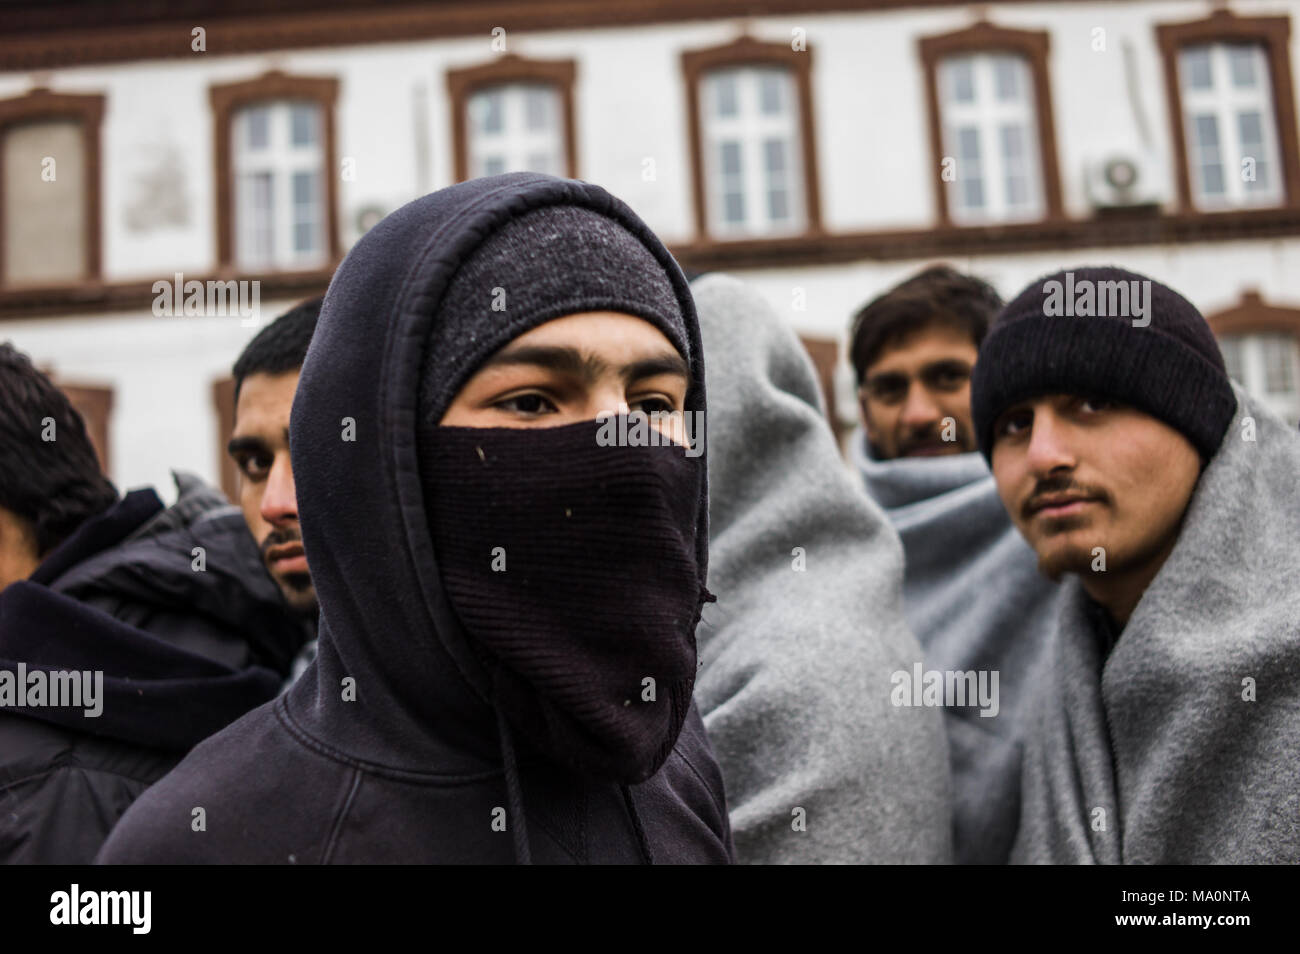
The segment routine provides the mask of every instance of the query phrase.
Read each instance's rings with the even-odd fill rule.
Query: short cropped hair
[[[109,509],[118,499],[117,490],[104,475],[84,422],[65,394],[22,353],[10,343],[0,344],[0,505],[28,525],[33,533],[38,556],[44,557],[75,531],[84,521]]]
[[[850,354],[858,385],[862,385],[867,370],[885,348],[898,343],[919,331],[935,325],[951,327],[969,333],[977,349],[986,335],[993,318],[1002,307],[1003,301],[992,286],[974,276],[963,274],[946,265],[935,265],[927,268],[876,298],[859,310],[852,320]]]
[[[252,338],[233,366],[232,373],[235,383],[235,396],[236,402],[244,379],[253,374],[262,373],[274,375],[301,369],[320,314],[323,298],[318,297],[300,303],[276,319]]]

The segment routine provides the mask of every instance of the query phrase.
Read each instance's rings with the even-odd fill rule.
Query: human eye
[[[555,404],[542,394],[535,392],[527,392],[508,397],[495,402],[492,406],[521,417],[536,417],[557,411]]]
[[[1081,410],[1088,414],[1095,414],[1112,409],[1116,406],[1115,402],[1102,398],[1090,397],[1080,398],[1078,406]]]
[[[669,415],[678,413],[677,402],[671,398],[659,395],[635,399],[629,402],[629,409],[635,411],[639,410],[648,415],[653,414]]]
[[[931,376],[932,383],[935,387],[945,390],[955,390],[963,385],[971,377],[969,368],[956,364],[947,364],[936,368]]]
[[[245,478],[255,483],[264,480],[269,473],[273,460],[269,454],[259,453],[245,453],[236,456],[236,465]]]
[[[1014,408],[1002,415],[995,426],[995,437],[1005,436],[1012,437],[1025,433],[1032,424],[1032,412],[1026,408]]]
[[[906,380],[900,376],[890,375],[868,380],[866,389],[869,397],[877,401],[887,404],[894,404],[902,401],[906,392]]]

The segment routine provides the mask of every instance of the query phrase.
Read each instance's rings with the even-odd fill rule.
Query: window
[[[515,171],[534,171],[562,177],[577,178],[572,93],[576,72],[573,61],[532,61],[508,54],[491,63],[447,73],[452,105],[455,172],[457,181]]]
[[[1246,290],[1238,303],[1224,310],[1207,315],[1207,321],[1216,334],[1229,376],[1263,404],[1293,424],[1300,423],[1300,308],[1266,304],[1256,290]]]
[[[114,400],[114,388],[84,384],[67,383],[57,379],[56,383],[74,408],[82,416],[89,437],[98,459],[102,473],[111,477],[110,434],[111,413]]]
[[[233,115],[233,171],[235,184],[236,260],[242,270],[316,267],[326,263],[321,105],[309,101],[258,103],[240,109]]]
[[[22,97],[0,101],[0,166],[3,170],[0,194],[0,280],[7,286],[68,285],[98,277],[100,265],[99,158],[99,127],[103,109],[103,96],[72,96],[37,90]]]
[[[1204,20],[1156,27],[1164,58],[1179,199],[1184,208],[1210,212],[1288,205],[1300,202],[1300,159],[1297,155],[1295,110],[1289,53],[1290,22],[1287,17],[1240,18],[1223,9]]]
[[[1047,33],[1004,29],[982,22],[959,32],[920,39],[920,53],[926,73],[934,160],[937,216],[941,224],[974,225],[1048,220],[1064,218],[1056,153],[1047,62],[1049,43]]]
[[[337,177],[333,138],[334,108],[337,80],[294,77],[274,72],[256,80],[211,89],[216,129],[218,256],[221,264],[247,272],[261,272],[322,269],[341,256],[337,236]]]
[[[1300,339],[1292,335],[1280,333],[1252,333],[1225,336],[1219,341],[1230,376],[1249,392],[1276,413],[1293,424],[1300,422]]]
[[[469,164],[471,178],[513,171],[530,171],[564,177],[567,165],[561,120],[562,110],[560,93],[551,85],[516,83],[489,87],[471,94],[468,100]]]
[[[954,177],[949,184],[949,207],[953,220],[959,224],[1039,219],[1044,210],[1041,182],[1036,112],[1029,65],[1024,57],[1010,53],[964,55],[947,58],[940,65],[945,157],[955,158]]]
[[[1284,197],[1281,179],[1268,63],[1263,45],[1215,43],[1183,47],[1179,54],[1179,68],[1189,168],[1194,202],[1200,209],[1280,204]]]
[[[763,43],[747,36],[724,47],[683,53],[693,160],[696,217],[701,234],[730,239],[806,234],[820,231],[819,201],[812,127],[810,77],[812,50],[792,50],[788,43]]]
[[[801,193],[802,173],[795,86],[789,70],[777,67],[741,67],[713,71],[702,78],[701,100],[704,105],[705,184],[710,198],[709,229],[716,234],[802,232],[805,226]]]

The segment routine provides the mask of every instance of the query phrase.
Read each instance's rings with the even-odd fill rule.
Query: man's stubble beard
[[[1071,540],[1063,545],[1055,545],[1048,552],[1038,551],[1038,571],[1055,583],[1059,583],[1065,573],[1076,573],[1082,576],[1092,573],[1092,564],[1095,557],[1092,551],[1098,544],[1091,546]],[[1071,516],[1047,519],[1039,540],[1045,542],[1058,535],[1064,535],[1085,527],[1091,522],[1087,516]]]

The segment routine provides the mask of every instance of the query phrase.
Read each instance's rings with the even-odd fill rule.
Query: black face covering
[[[444,587],[473,647],[493,679],[496,706],[535,749],[586,774],[629,783],[642,781],[657,771],[670,752],[689,708],[696,669],[695,628],[707,594],[696,558],[696,525],[704,459],[686,457],[681,446],[617,447],[598,444],[599,423],[593,421],[545,429],[439,427],[421,454],[433,541]]]

